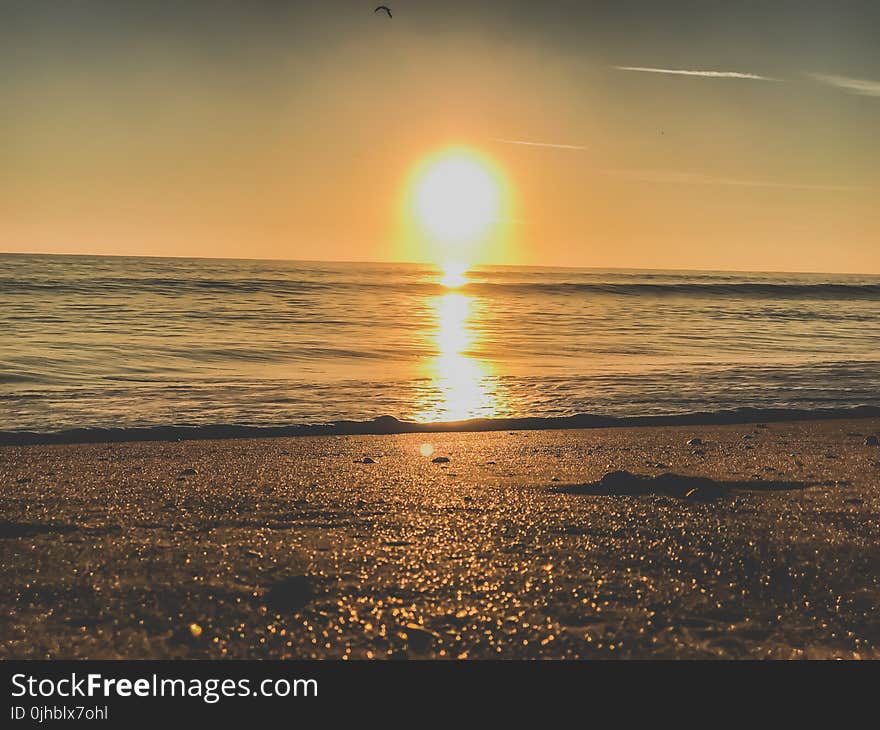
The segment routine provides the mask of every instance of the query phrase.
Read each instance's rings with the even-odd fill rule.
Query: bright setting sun
[[[454,243],[473,242],[484,234],[498,219],[500,211],[500,192],[491,172],[475,156],[463,151],[456,151],[431,164],[418,181],[415,192],[415,209],[418,220],[430,237],[444,243]]]
[[[504,177],[496,166],[489,158],[475,150],[463,147],[453,147],[440,150],[417,165],[406,188],[405,215],[408,222],[407,232],[408,258],[429,261],[443,269],[442,282],[450,288],[465,284],[464,273],[473,264],[486,259],[492,244],[500,241],[504,221],[508,214],[508,195]]]

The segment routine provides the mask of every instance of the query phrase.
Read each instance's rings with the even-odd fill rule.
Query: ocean
[[[478,266],[456,281],[426,265],[28,255],[0,254],[0,431],[54,432],[68,429],[225,425],[282,426],[370,420],[382,415],[419,422],[515,418],[554,418],[584,414],[620,417],[771,408],[810,410],[880,405],[880,277],[806,274],[646,271]]]

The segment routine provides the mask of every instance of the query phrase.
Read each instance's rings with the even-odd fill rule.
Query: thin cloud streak
[[[852,94],[866,96],[880,97],[880,81],[842,76],[831,74],[811,73],[807,75],[816,81],[842,89]]]
[[[743,187],[789,189],[823,191],[852,192],[860,191],[866,188],[858,186],[832,185],[771,181],[718,177],[692,172],[646,170],[632,169],[604,169],[604,174],[645,182]]]
[[[678,69],[672,69],[648,67],[618,66],[614,66],[616,70],[651,73],[688,76],[711,78],[742,79],[750,80],[771,81],[779,81],[779,79],[746,72]]]
[[[587,150],[588,148],[584,146],[565,144],[519,140],[515,140],[499,138],[493,138],[493,141],[509,144],[517,145],[541,147],[558,149],[577,150]]]

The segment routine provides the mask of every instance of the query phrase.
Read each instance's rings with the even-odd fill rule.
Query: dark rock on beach
[[[558,488],[554,491],[579,494],[639,496],[655,494],[669,495],[679,498],[708,500],[720,498],[728,491],[725,485],[708,478],[692,477],[671,473],[666,473],[654,476],[643,476],[621,470],[606,473],[600,480],[590,483]]]
[[[312,583],[306,575],[295,575],[279,581],[270,586],[265,596],[267,605],[275,611],[299,611],[310,601],[313,595]]]
[[[657,475],[641,475],[622,470],[605,473],[597,482],[556,487],[552,491],[571,494],[618,496],[666,495],[682,499],[705,501],[714,500],[726,495],[732,490],[754,490],[773,491],[800,490],[810,485],[806,482],[767,481],[758,474],[753,474],[751,480],[730,480],[720,481],[705,477],[683,475],[669,472]],[[768,471],[776,471],[771,467],[764,467]]]

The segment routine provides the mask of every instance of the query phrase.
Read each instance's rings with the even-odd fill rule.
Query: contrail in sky
[[[778,79],[745,72],[729,71],[696,70],[680,69],[672,69],[648,67],[617,66],[613,67],[618,70],[663,74],[691,76],[711,78],[723,78],[757,80],[766,81],[778,81]]]
[[[808,76],[819,82],[837,87],[853,94],[865,96],[880,96],[880,81],[842,76],[830,74],[812,73]]]
[[[578,150],[585,150],[589,148],[584,146],[565,144],[519,140],[515,140],[499,138],[493,138],[495,141],[508,144],[542,147],[559,149]]]

